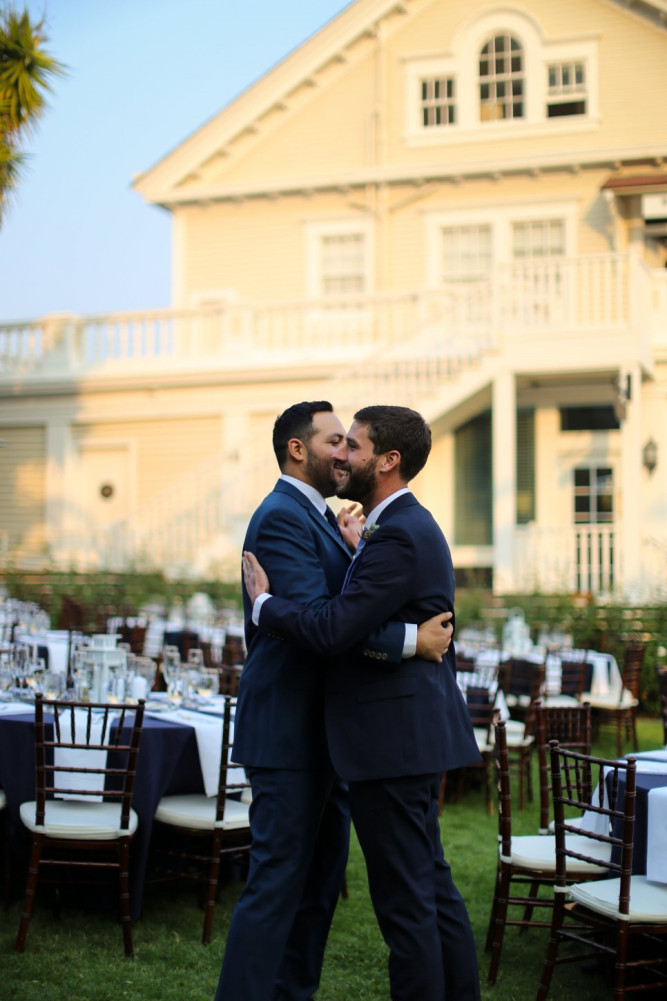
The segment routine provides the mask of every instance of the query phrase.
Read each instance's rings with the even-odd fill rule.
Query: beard
[[[339,476],[336,471],[336,467],[331,460],[320,457],[308,449],[304,469],[308,482],[325,497],[333,496],[336,492],[339,484]]]
[[[365,506],[373,495],[376,478],[375,473],[379,457],[375,457],[363,466],[349,469],[349,475],[346,481],[340,485],[337,495],[351,501],[355,501]]]

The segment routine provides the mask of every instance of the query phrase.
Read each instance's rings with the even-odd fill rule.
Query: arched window
[[[515,119],[519,119],[525,117],[525,68],[523,50],[519,41],[510,34],[499,34],[492,37],[483,47],[480,54],[479,67],[480,120],[484,122]]]

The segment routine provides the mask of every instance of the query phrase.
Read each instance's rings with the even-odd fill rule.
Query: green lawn
[[[212,1001],[224,949],[224,936],[240,884],[223,885],[215,917],[213,942],[207,947],[200,946],[202,915],[197,906],[194,885],[149,887],[145,896],[143,918],[134,925],[135,961],[124,960],[120,929],[109,914],[65,909],[57,921],[46,899],[48,891],[39,898],[29,932],[26,951],[21,957],[12,951],[21,905],[16,900],[0,912],[0,1001],[117,1001],[124,998],[146,1001]],[[456,805],[447,805],[442,817],[443,841],[458,884],[468,905],[480,953],[483,1001],[523,1001],[534,998],[546,943],[546,930],[537,929],[520,935],[517,928],[507,930],[498,980],[494,987],[486,986],[487,957],[482,953],[495,872],[497,820],[486,815],[481,792],[472,790]],[[379,935],[368,896],[363,862],[354,838],[348,870],[349,899],[340,902],[332,929],[318,1001],[388,1001],[385,945]],[[556,1001],[608,1001],[611,993],[598,976],[582,974],[575,965],[556,971],[551,996]],[[641,749],[662,745],[662,727],[658,720],[644,719],[640,726]],[[537,832],[537,811],[535,803],[522,814],[515,812],[516,834]],[[612,757],[615,749],[612,739],[596,744],[595,751]]]

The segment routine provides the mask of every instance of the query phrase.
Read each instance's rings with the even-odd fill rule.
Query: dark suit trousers
[[[331,769],[303,771],[247,768],[253,794],[250,816],[252,839],[248,880],[235,906],[215,1001],[310,1001],[318,987],[327,937],[343,882],[349,843],[349,814],[346,791]]]
[[[381,932],[390,950],[389,973],[392,1001],[478,1001],[480,994],[475,944],[466,908],[452,878],[450,868],[444,857],[440,836],[437,799],[440,775],[423,775],[402,778],[349,783],[350,810],[367,866],[370,893]]]

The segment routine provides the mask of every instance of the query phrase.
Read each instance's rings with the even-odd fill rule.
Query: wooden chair
[[[592,741],[591,709],[588,703],[575,706],[553,706],[538,701],[536,708],[536,736],[540,790],[539,834],[553,834],[553,823],[550,819],[551,807],[551,771],[549,745],[552,740],[557,740],[561,746],[587,754],[591,753]],[[584,798],[590,799],[590,790],[584,792]]]
[[[23,953],[40,871],[44,866],[76,868],[113,869],[117,871],[119,883],[119,905],[126,957],[133,957],[130,911],[129,873],[129,847],[138,824],[138,817],[131,804],[143,718],[143,700],[134,706],[96,704],[48,700],[37,694],[35,698],[35,736],[36,800],[22,803],[19,816],[32,835],[32,847],[24,901],[15,948]],[[54,715],[52,728],[45,723],[45,711]]]
[[[495,887],[486,941],[486,951],[491,953],[488,978],[490,983],[496,983],[506,926],[549,928],[550,920],[533,918],[534,908],[542,911],[553,908],[553,885],[556,868],[555,837],[550,835],[512,836],[510,772],[504,720],[495,725],[496,758],[498,783],[499,849]],[[579,862],[574,859],[568,871],[570,879],[599,878],[606,873],[595,861]],[[522,913],[516,917],[508,917],[509,908],[520,908]],[[548,887],[548,895],[540,898],[539,893],[541,887]],[[575,849],[578,841],[574,834],[569,843]],[[601,857],[607,857],[609,850],[605,846]]]
[[[9,901],[9,892],[8,888],[9,880],[9,867],[8,840],[6,828],[6,810],[7,804],[6,795],[4,791],[0,788],[0,883],[6,903]]]
[[[470,765],[459,770],[456,802],[460,801],[464,786],[472,771],[483,770],[485,800],[489,816],[493,813],[492,785],[490,771],[494,757],[494,726],[498,713],[494,706],[494,700],[489,688],[468,686],[466,690],[466,700],[476,740],[482,759],[478,765]]]
[[[248,856],[251,842],[249,822],[249,785],[246,781],[231,786],[228,782],[228,768],[232,709],[237,701],[230,696],[225,696],[222,726],[221,755],[217,797],[208,797],[203,794],[172,795],[160,799],[155,815],[155,856],[154,871],[168,878],[183,878],[197,881],[205,885],[204,920],[202,939],[203,945],[210,942],[214,908],[217,894],[222,856],[235,857]]]
[[[506,732],[510,765],[519,777],[519,810],[525,809],[526,797],[529,802],[533,802],[532,775],[532,754],[536,733],[536,722],[535,707],[542,694],[545,680],[546,667],[544,662],[539,663],[513,658],[505,668],[506,701],[510,709],[511,719],[507,721]]]
[[[548,946],[536,1001],[546,1001],[555,965],[604,956],[613,968],[613,998],[622,1001],[630,991],[660,988],[663,998],[667,979],[667,887],[646,881],[646,876],[632,876],[636,763],[634,759],[609,761],[561,748],[555,741],[550,746],[557,860],[554,905]],[[572,884],[569,878],[571,864],[585,862],[602,866],[605,877],[598,881]],[[579,775],[586,774],[589,786],[597,772],[601,793],[594,795],[592,804],[583,804],[578,794]],[[585,824],[573,829],[566,815],[572,810],[579,810],[586,806]],[[560,945],[565,941],[584,948],[582,952],[559,955]],[[647,944],[645,953],[635,947],[630,956],[630,941],[637,945],[642,937]],[[641,983],[628,984],[628,977],[644,973]],[[607,861],[598,860],[601,845],[607,849]],[[576,848],[569,842],[574,829],[577,838]]]
[[[641,673],[646,649],[645,644],[631,643],[625,648],[622,672],[621,670],[622,683],[620,695],[603,696],[586,693],[585,697],[590,703],[593,710],[594,730],[598,731],[601,726],[610,725],[615,727],[617,736],[617,754],[620,758],[623,753],[623,734],[632,743],[635,750],[639,750],[636,725]]]
[[[549,694],[544,696],[543,702],[548,705],[565,707],[578,705],[586,686],[587,671],[590,665],[584,660],[571,658],[563,655],[561,659],[561,678],[559,694]]]
[[[663,667],[659,667],[657,671],[658,683],[658,689],[660,701],[660,708],[663,725],[663,741],[667,747],[667,668]]]

